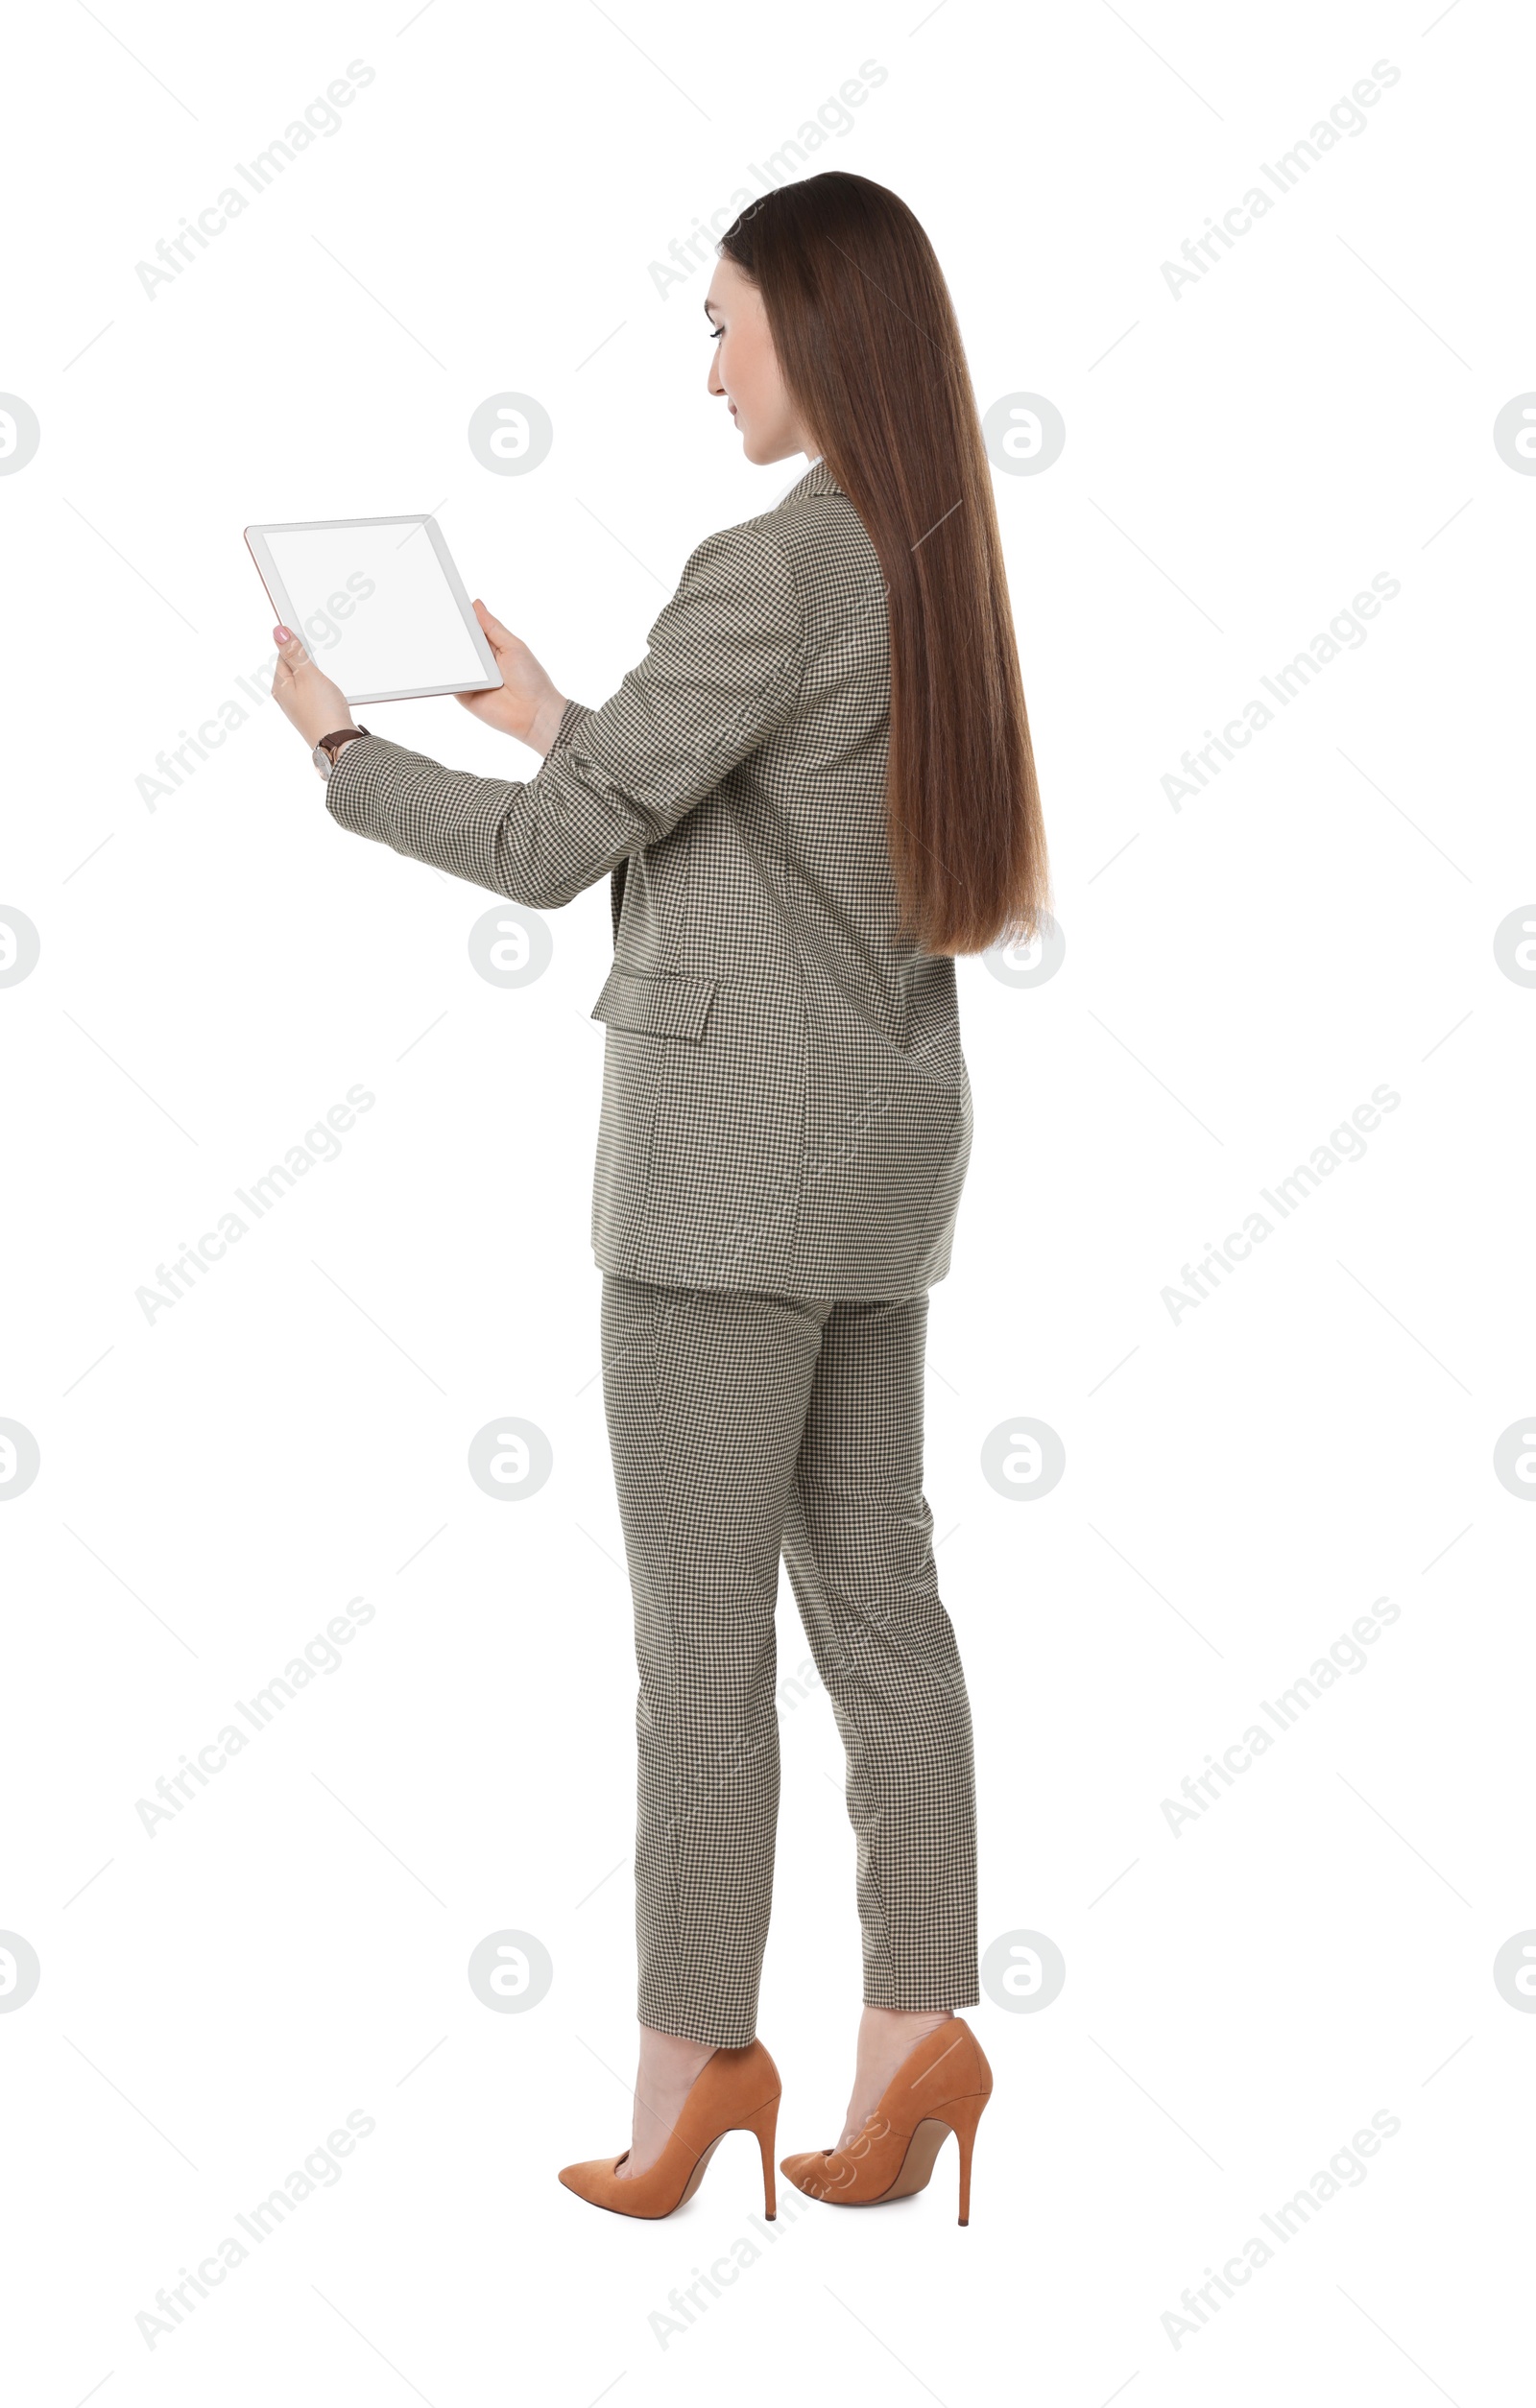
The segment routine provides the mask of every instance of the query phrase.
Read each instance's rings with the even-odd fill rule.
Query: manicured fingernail
[[[291,632],[281,625],[275,627],[273,632],[274,639],[277,644],[282,645],[292,640]]]

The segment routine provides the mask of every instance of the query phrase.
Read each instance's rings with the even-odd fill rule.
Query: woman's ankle
[[[639,2057],[642,2069],[658,2068],[673,2074],[691,2067],[696,2073],[715,2052],[715,2046],[641,2025],[639,2029]]]
[[[944,2022],[954,2019],[954,2010],[893,2010],[872,2006],[866,2002],[861,2013],[861,2036],[876,2038],[898,2038],[909,2035],[915,2041]]]

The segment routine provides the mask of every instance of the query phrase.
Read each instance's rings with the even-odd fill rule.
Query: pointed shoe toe
[[[617,2165],[621,2159],[602,2158],[574,2163],[560,2169],[559,2178],[561,2183],[592,2205],[606,2204],[605,2187],[615,2181]]]
[[[780,2170],[794,2186],[809,2197],[820,2198],[825,2196],[828,2187],[828,2169],[834,2153],[825,2149],[791,2154],[780,2161]]]

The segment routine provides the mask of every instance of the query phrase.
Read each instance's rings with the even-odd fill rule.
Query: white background
[[[1534,383],[1528,285],[1530,24],[1514,6],[1201,5],[780,9],[321,5],[288,15],[69,0],[11,29],[5,386],[37,413],[37,457],[0,485],[8,685],[5,894],[41,932],[37,968],[3,990],[10,1222],[1,1413],[36,1436],[41,1472],[5,1510],[4,1925],[38,1952],[37,1994],[1,2022],[10,2355],[28,2402],[641,2400],[852,2396],[908,2401],[1507,2400],[1524,2351],[1534,2023],[1495,1989],[1495,1951],[1532,1923],[1529,1552],[1536,1517],[1493,1474],[1496,1440],[1532,1406],[1528,1097],[1535,992],[1499,970],[1493,931],[1535,894],[1525,733],[1533,486],[1495,452],[1495,414]],[[687,2211],[651,2227],[595,2214],[557,2186],[560,2163],[625,2145],[633,2052],[633,1657],[602,1412],[588,1211],[611,934],[606,881],[552,919],[548,971],[516,989],[478,976],[467,942],[493,897],[342,833],[298,740],[270,700],[151,809],[137,781],[272,659],[247,522],[435,509],[465,577],[586,703],[612,691],[697,539],[770,505],[801,465],[754,471],[708,394],[702,264],[662,298],[649,271],[871,60],[887,77],[807,163],[875,176],[915,206],[950,277],[980,401],[1045,394],[1068,430],[1049,471],[996,477],[1068,954],[1034,989],[959,966],[978,1129],[951,1276],[932,1292],[927,1489],[977,1718],[984,1940],[1033,1929],[1064,1951],[1067,1987],[1044,2012],[973,2011],[996,2074],[968,2232],[955,2228],[952,2150],[924,2197],[875,2218],[807,2208],[672,2334],[650,2320],[753,2227],[751,2141],[729,2141]],[[852,2068],[858,1954],[837,1737],[819,1695],[784,1712],[785,1807],[761,2029],[783,2072],[782,2149],[834,2138]],[[134,1809],[356,1594],[377,1608],[344,1660],[150,1839]],[[1161,1806],[1383,1594],[1401,1618],[1280,1744],[1175,1838]],[[134,2321],[356,2109],[376,2126],[326,2186],[151,2350]],[[1402,592],[1239,758],[1175,812],[1162,780],[1382,571]],[[357,59],[376,71],[341,122],[152,299],[134,271]],[[149,1323],[134,1294],[358,1084],[374,1107],[198,1286]],[[1381,1084],[1400,1108],[1208,1300],[1173,1321],[1162,1294]],[[1402,2129],[1276,2258],[1176,2348],[1163,2318],[1383,2109]],[[1176,299],[1161,271],[1382,60],[1401,79],[1273,211]],[[445,701],[389,706],[387,733],[461,766],[516,776],[533,759]],[[492,1502],[466,1471],[473,1433],[511,1414],[548,1435],[553,1476],[525,1503]],[[472,410],[507,389],[542,401],[555,441],[535,473],[490,475],[466,442]],[[492,2014],[467,1981],[470,1949],[504,1928],[537,1935],[556,1971],[537,2010]],[[1026,1415],[1062,1434],[1067,1476],[1036,1501],[999,1495],[979,1469],[988,1433]],[[785,1584],[780,1667],[805,1657]]]

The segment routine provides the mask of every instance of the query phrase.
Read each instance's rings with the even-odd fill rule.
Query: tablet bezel
[[[394,514],[318,521],[273,522],[246,527],[244,536],[279,625],[292,627],[300,636],[304,633],[265,538],[274,535],[395,525],[424,528],[485,674],[480,679],[450,687],[433,686],[345,694],[349,705],[499,689],[504,682],[436,520],[429,513]]]

